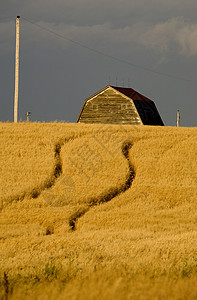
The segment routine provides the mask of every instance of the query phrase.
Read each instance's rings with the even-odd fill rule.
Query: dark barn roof
[[[146,101],[153,102],[153,101],[144,96],[138,92],[134,90],[131,88],[118,87],[112,86],[112,87],[121,93],[125,95],[133,100],[137,100]]]
[[[122,124],[145,125],[158,125],[162,126],[164,125],[162,120],[153,101],[131,88],[117,87],[112,86],[108,86],[103,89],[85,100],[84,104],[78,117],[77,122],[86,123],[99,123]]]

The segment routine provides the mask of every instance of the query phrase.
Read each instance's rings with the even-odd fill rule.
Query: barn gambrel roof
[[[163,126],[164,124],[161,118],[155,105],[154,101],[148,98],[131,88],[118,87],[112,86],[109,85],[104,88],[93,95],[86,99],[84,103],[78,118],[76,122],[84,122],[86,121],[80,120],[84,118],[83,117],[84,110],[90,102],[94,101],[97,97],[109,90],[112,94],[117,94],[123,98],[129,100],[135,111],[138,119],[140,120],[140,124],[149,125],[158,125]],[[111,118],[107,118],[107,123],[110,123],[110,119]],[[116,105],[116,101],[114,101],[114,105]],[[111,123],[118,123],[116,122],[115,122],[111,121]],[[109,101],[110,97],[109,95],[108,99]],[[125,123],[123,119],[122,123]],[[86,122],[91,123],[91,121]],[[95,123],[99,123],[99,121]],[[139,125],[139,121],[135,121],[138,122]],[[113,114],[113,112],[110,113]],[[129,122],[126,123],[129,124]]]
[[[138,92],[131,88],[118,87],[112,86],[111,87],[128,97],[133,100],[145,101],[152,102],[154,102],[148,98],[144,96]]]

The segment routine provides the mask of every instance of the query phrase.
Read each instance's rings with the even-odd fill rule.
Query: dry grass
[[[196,299],[197,295],[196,281],[197,277],[197,244],[196,224],[197,174],[196,161],[197,153],[196,128],[172,128],[168,127],[89,125],[73,124],[10,124],[0,123],[0,152],[1,156],[0,175],[0,196],[2,209],[0,219],[0,251],[1,297],[13,299],[66,299]],[[130,188],[123,190],[130,172],[129,162],[135,172],[135,178]],[[124,156],[121,149],[125,141],[132,144],[128,161]],[[75,219],[75,231],[72,230],[71,221]],[[116,191],[118,195],[111,199]]]

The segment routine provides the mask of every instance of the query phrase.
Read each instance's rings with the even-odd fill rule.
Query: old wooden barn
[[[100,123],[121,124],[144,125],[158,125],[163,126],[164,124],[162,120],[156,107],[154,102],[131,88],[117,87],[111,86],[109,85],[95,94],[85,100],[84,104],[78,117],[77,122],[82,123]]]

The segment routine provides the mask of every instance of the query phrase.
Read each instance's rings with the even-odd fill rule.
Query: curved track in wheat
[[[124,142],[122,146],[122,153],[126,160],[127,160],[129,169],[125,183],[119,187],[115,187],[102,194],[98,197],[93,198],[89,199],[87,206],[87,207],[76,211],[69,219],[69,225],[71,230],[74,231],[76,230],[76,224],[79,219],[80,218],[86,214],[90,209],[91,208],[98,205],[109,202],[110,201],[130,188],[135,177],[135,171],[129,157],[129,151],[132,147],[132,143],[130,142]]]
[[[128,173],[125,182],[119,187],[110,188],[109,190],[103,193],[99,196],[90,198],[87,202],[85,208],[79,209],[74,213],[70,217],[68,221],[71,231],[75,231],[77,222],[81,217],[93,207],[102,204],[106,203],[110,201],[130,188],[135,177],[135,171],[129,157],[129,151],[132,147],[132,143],[127,141],[122,144],[122,153],[124,157],[128,163]],[[34,188],[30,192],[25,192],[19,196],[15,195],[13,198],[6,202],[4,207],[13,202],[14,201],[22,201],[26,197],[31,199],[31,198],[35,199],[39,197],[43,191],[49,189],[55,185],[57,180],[63,172],[62,168],[61,149],[63,145],[74,139],[72,136],[71,138],[59,141],[55,146],[54,151],[54,156],[55,162],[52,174],[38,187]]]

